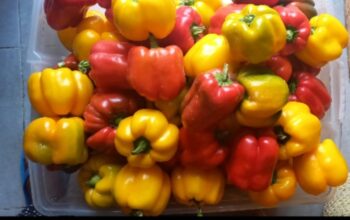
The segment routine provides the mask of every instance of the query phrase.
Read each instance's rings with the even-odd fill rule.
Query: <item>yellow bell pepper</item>
[[[78,71],[73,71],[68,68],[61,68],[55,69],[47,68],[42,71],[31,74],[28,80],[28,93],[31,104],[37,112],[43,116],[62,116],[70,114],[76,116],[81,116],[90,100],[94,89],[91,81],[88,76]]]
[[[119,171],[121,167],[115,157],[108,155],[100,154],[96,154],[91,156],[88,160],[82,167],[79,171],[78,176],[79,185],[83,189],[84,195],[85,200],[88,205],[94,208],[106,208],[113,207],[116,203],[113,194],[113,185],[116,175]]]
[[[177,150],[179,135],[179,129],[174,124],[169,124],[165,116],[159,111],[151,109],[141,109],[132,116],[126,118],[121,121],[116,131],[115,142],[116,150],[122,155],[126,157],[130,165],[140,167],[151,167],[157,162],[164,162],[169,160],[173,157]]]
[[[329,186],[335,187],[343,184],[346,182],[348,175],[348,169],[347,164],[345,159],[334,142],[330,139],[326,139],[321,143],[318,146],[314,151],[308,153],[294,159],[293,160],[293,165],[296,175],[298,182],[303,190],[308,193],[314,195],[318,195],[327,190]]]
[[[268,188],[263,191],[259,192],[255,192],[251,191],[249,193],[250,198],[256,203],[262,206],[267,207],[272,207],[276,206],[280,202],[285,201],[289,199],[294,196],[296,190],[297,184],[297,180],[292,166],[287,162],[280,162],[276,167],[275,173],[271,184]]]
[[[218,204],[221,200],[223,196],[225,188],[226,183],[226,179],[221,169],[217,168],[206,170],[201,169],[198,167],[177,167],[172,171],[171,178],[171,182],[173,194],[178,203],[190,206],[195,204],[199,209],[197,214],[201,216],[201,204],[214,205]]]
[[[280,160],[286,160],[303,154],[311,151],[315,149],[318,145],[320,140],[321,126],[321,122],[316,116],[311,113],[309,108],[306,104],[298,102],[290,101],[283,107],[281,116],[276,124],[274,130],[277,135],[278,140],[280,144],[280,148],[279,155]]]
[[[279,118],[281,109],[288,102],[289,90],[288,85],[285,80],[271,72],[271,70],[259,67],[247,66],[238,73],[237,81],[243,85],[246,91],[246,98],[244,99],[236,112],[237,121],[242,125],[250,127],[264,127],[273,125]]]
[[[349,33],[341,22],[331,15],[327,14],[322,14],[311,18],[310,23],[312,31],[305,48],[301,51],[296,53],[296,55],[300,60],[309,65],[316,68],[320,68],[325,65],[329,62],[340,57],[344,48],[348,46]]]
[[[194,10],[198,12],[198,13],[201,17],[203,24],[208,28],[210,25],[210,20],[213,15],[214,15],[216,10],[222,6],[222,1],[220,0],[175,0],[177,1],[177,5],[184,6],[191,6]]]
[[[184,58],[184,64],[186,75],[190,77],[194,78],[199,75],[204,73],[209,70],[217,68],[222,68],[226,63],[230,63],[230,48],[227,39],[223,36],[215,34],[208,34],[198,41],[187,53]]]
[[[148,39],[150,34],[159,39],[162,39],[169,35],[175,26],[176,18],[176,4],[174,0],[151,0],[153,1],[145,0],[119,0],[117,1],[113,1],[112,7],[114,24],[125,38],[135,41],[143,41]]]
[[[114,182],[113,193],[118,204],[124,212],[132,215],[143,216],[157,216],[161,214],[166,207],[170,198],[171,191],[170,180],[169,176],[156,165],[149,168],[142,168],[134,167],[127,163],[118,173]]]
[[[280,16],[277,11],[265,5],[261,5],[257,6],[249,3],[240,13],[232,13],[226,17],[226,19],[222,27],[222,33],[228,39],[230,46],[233,61],[247,61],[250,63],[257,64],[267,60],[282,49],[283,49],[286,43],[286,31],[285,26]]]
[[[84,122],[81,118],[76,117],[70,118],[55,119],[46,117],[42,117],[34,120],[29,124],[24,133],[23,145],[25,154],[28,158],[34,162],[45,165],[63,165],[72,166],[84,163],[87,160],[88,154],[87,146],[85,145]]]

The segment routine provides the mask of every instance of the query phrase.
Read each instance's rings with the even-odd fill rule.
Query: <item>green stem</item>
[[[285,144],[289,141],[291,137],[284,131],[282,126],[275,126],[274,128],[274,132],[277,136],[277,140],[279,144]]]
[[[255,18],[255,15],[251,14],[247,15],[240,20],[248,24],[249,27]]]
[[[289,84],[289,88],[290,94],[294,94],[296,92],[297,86],[297,81],[293,79],[292,79]]]
[[[311,35],[313,35],[316,30],[316,27],[312,26],[311,29]]]
[[[150,35],[149,38],[150,42],[150,46],[151,48],[155,48],[159,47],[159,46],[156,39],[153,35]]]
[[[126,116],[124,115],[120,115],[116,117],[113,121],[113,123],[114,127],[118,127],[120,123]]]
[[[79,70],[84,73],[85,73],[85,74],[89,72],[90,68],[90,63],[86,60],[82,60],[78,65]]]
[[[94,188],[98,181],[99,182],[101,179],[101,177],[97,174],[93,176],[85,183],[91,188]]]
[[[297,30],[293,27],[287,27],[287,35],[286,37],[287,43],[291,43],[294,42],[297,37],[299,33],[298,30]]]
[[[218,83],[221,87],[226,86],[228,86],[232,84],[232,82],[229,77],[229,65],[227,64],[225,64],[223,70],[223,71],[224,72],[215,74],[215,77]]]
[[[132,151],[132,155],[135,155],[144,154],[150,151],[151,149],[150,143],[146,138],[142,137],[139,138],[135,141],[134,141],[133,145],[134,143],[134,149]]]
[[[275,170],[273,173],[271,185],[275,184],[277,181],[277,173]]]
[[[196,0],[181,0],[180,3],[181,6],[190,6],[194,5],[195,1]]]
[[[199,36],[205,32],[206,28],[205,26],[201,26],[194,24],[191,27],[191,32],[194,39],[196,41],[198,40]]]

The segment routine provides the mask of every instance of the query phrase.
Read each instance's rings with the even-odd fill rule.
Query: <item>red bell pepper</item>
[[[227,16],[232,13],[240,12],[246,5],[247,4],[236,4],[232,3],[222,7],[217,10],[211,19],[210,22],[209,30],[208,31],[209,33],[222,34],[222,26]]]
[[[119,123],[122,119],[131,115],[141,108],[145,106],[145,103],[143,99],[133,92],[103,93],[98,92],[93,95],[83,114],[84,119],[84,128],[87,133],[92,135],[88,137],[87,142],[87,146],[98,151],[107,152],[115,151],[114,141],[116,129]]]
[[[220,69],[213,69],[196,77],[194,82],[185,97],[183,104],[182,120],[183,126],[193,131],[208,130],[213,129],[217,123],[227,117],[234,112],[236,108],[244,97],[245,90],[243,86],[236,82],[231,81],[228,71],[228,65],[225,65],[224,70]]]
[[[112,0],[97,0],[97,3],[102,7],[106,9],[111,8],[112,4]]]
[[[229,146],[231,150],[231,154],[226,165],[226,167],[228,182],[242,190],[257,191],[261,191],[265,189],[270,185],[272,178],[274,169],[277,163],[279,154],[279,145],[271,128],[255,130],[245,128],[234,139]]]
[[[293,72],[307,72],[312,74],[316,76],[320,73],[321,69],[322,68],[315,68],[306,64],[298,59],[296,56],[292,55],[288,57],[290,62],[291,62],[292,66]]]
[[[274,73],[282,78],[286,81],[288,82],[292,75],[293,70],[291,62],[287,58],[280,56],[273,56],[265,63],[266,67],[270,68]]]
[[[72,70],[79,70],[79,60],[74,56],[75,55],[71,53],[71,54],[68,55],[63,61],[58,63],[54,68],[57,68],[66,67]]]
[[[247,4],[264,5],[273,6],[278,4],[279,0],[234,0],[234,3],[242,4],[240,3]]]
[[[221,165],[225,160],[227,156],[228,152],[228,148],[220,144],[218,140],[217,140],[213,131],[192,132],[185,128],[180,128],[179,145],[179,159],[182,166],[192,166],[201,167],[201,169],[209,169],[214,168]]]
[[[89,61],[91,69],[89,76],[93,81],[97,89],[101,91],[117,91],[123,89],[132,89],[127,79],[128,71],[128,66],[127,59],[130,48],[131,49],[132,45],[128,43],[124,42],[104,41],[100,41],[94,45],[92,49],[89,57]]]
[[[304,13],[296,7],[292,5],[286,7],[280,6],[273,7],[279,13],[282,20],[285,25],[287,32],[287,42],[284,48],[280,52],[280,54],[285,56],[290,55],[305,48],[307,42],[311,32],[311,27],[308,19]]]
[[[155,39],[152,39],[152,47],[151,49],[141,46],[135,47],[130,50],[128,58],[129,70],[128,78],[130,84],[140,95],[145,97],[151,101],[169,101],[177,97],[185,86],[186,81],[183,60],[183,54],[181,50],[178,46],[169,46],[165,48],[154,48],[158,46],[156,44]]]
[[[319,118],[322,119],[329,108],[331,104],[332,99],[326,87],[323,82],[314,75],[310,73],[304,72],[299,72],[294,74],[294,77],[290,84],[290,88],[291,94],[288,100],[302,102],[309,106],[311,112]]]
[[[310,19],[318,14],[316,8],[315,9],[315,4],[313,0],[279,0],[279,4],[286,6],[290,6],[291,5],[297,7]]]
[[[202,37],[205,31],[205,27],[202,23],[201,18],[197,11],[195,11],[192,7],[186,6],[182,6],[177,9],[176,14],[176,23],[174,28],[172,32],[165,38],[158,41],[159,45],[165,47],[163,46],[175,45],[179,46],[182,50],[184,54]]]
[[[74,27],[78,25],[82,20],[89,6],[96,4],[96,0],[45,0],[44,5],[44,10],[46,15],[46,19],[49,26],[55,30],[62,30],[69,27]]]

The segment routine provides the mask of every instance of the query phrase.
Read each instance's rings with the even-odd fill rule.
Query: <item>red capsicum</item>
[[[183,126],[193,131],[205,130],[214,128],[217,123],[229,115],[233,113],[238,105],[242,100],[244,96],[245,90],[243,86],[236,82],[231,81],[228,71],[228,66],[227,63],[223,69],[213,69],[196,77],[194,82],[189,91],[186,95],[183,104],[184,108],[182,114],[182,120]]]
[[[231,154],[226,165],[227,176],[229,183],[230,183],[242,190],[246,190],[258,192],[264,190],[270,185],[274,170],[278,160],[279,152],[279,146],[275,136],[272,130],[267,128],[256,130],[251,130],[245,127],[234,139],[229,146],[231,150]]]
[[[130,85],[141,95],[145,97],[150,101],[169,101],[175,99],[180,93],[185,86],[186,80],[184,69],[183,54],[180,48],[174,45],[163,48],[158,47],[156,40],[151,36],[151,49],[141,46],[135,47],[130,50],[128,58],[129,71],[128,78]]]
[[[44,5],[44,9],[48,25],[55,30],[62,30],[69,27],[74,27],[78,25],[82,20],[84,16],[88,9],[88,7],[95,4],[97,0],[45,0]]]
[[[128,53],[132,46],[131,44],[124,42],[104,41],[100,41],[94,45],[89,56],[89,60],[91,71],[89,72],[89,76],[93,81],[97,89],[97,90],[108,91],[117,91],[123,89],[132,89],[127,79],[128,71],[128,63],[127,61]]]
[[[310,108],[311,112],[315,115],[320,119],[322,119],[329,108],[331,104],[332,99],[326,87],[322,81],[312,74],[307,72],[299,72],[295,73],[293,79],[290,84],[290,88],[291,94],[289,98],[290,101],[296,101],[304,103]]]
[[[234,0],[234,3],[243,4],[241,3],[246,4],[264,5],[273,6],[278,4],[279,0]]]
[[[87,140],[87,145],[91,148],[101,152],[108,152],[115,151],[114,140],[116,131],[116,127],[118,126],[120,121],[124,118],[134,114],[140,108],[144,107],[145,103],[143,99],[133,92],[124,92],[104,93],[96,92],[92,97],[90,102],[87,106],[85,110],[83,115],[85,120],[84,123],[84,128],[87,133],[91,134]]]
[[[286,81],[289,81],[292,75],[293,69],[292,65],[288,58],[281,56],[277,55],[272,57],[267,61],[265,63],[266,67],[270,68],[274,73],[282,78]]]
[[[73,53],[71,53],[66,57],[65,57],[63,61],[58,63],[57,64],[55,67],[56,68],[66,67],[72,70],[79,70],[79,62],[77,58],[75,57]]]
[[[177,8],[176,15],[176,23],[174,28],[172,32],[165,38],[158,41],[159,45],[162,46],[176,45],[180,47],[184,54],[202,37],[205,31],[205,27],[202,22],[200,16],[197,11],[195,11],[192,7],[186,6],[182,6]]]
[[[293,55],[292,55],[288,57],[288,58],[291,63],[293,67],[293,72],[307,72],[312,74],[316,76],[320,73],[321,69],[322,68],[316,68],[312,67],[309,65],[301,61],[296,57]]]
[[[192,166],[199,167],[202,169],[209,169],[214,168],[221,165],[225,160],[227,156],[228,152],[228,148],[220,144],[216,138],[214,132],[210,130],[201,132],[192,132],[185,128],[181,128],[180,132],[179,141],[179,159],[182,166]]]
[[[277,6],[273,8],[280,14],[282,20],[285,25],[287,32],[287,42],[284,48],[280,52],[280,54],[285,56],[290,55],[305,48],[307,42],[311,32],[311,27],[308,19],[304,13],[299,9],[292,5],[290,5],[285,7],[281,6]]]
[[[222,26],[227,16],[232,13],[240,12],[246,5],[247,4],[237,4],[233,3],[222,7],[217,10],[214,15],[210,20],[210,24],[208,32],[210,33],[221,34],[222,34]]]

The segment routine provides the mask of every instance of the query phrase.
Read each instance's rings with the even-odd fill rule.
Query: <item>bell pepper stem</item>
[[[287,33],[286,37],[287,43],[293,43],[297,37],[299,33],[298,30],[297,30],[293,27],[287,27],[287,32],[285,33]]]
[[[275,128],[274,126],[274,130],[273,128],[275,134],[277,135],[277,139],[278,143],[282,144],[286,144],[289,140],[291,138],[290,135],[289,135],[284,131],[282,126],[276,126]]]
[[[98,181],[99,182],[101,179],[101,177],[97,174],[93,176],[85,183],[91,188],[94,188]]]
[[[223,72],[215,74],[215,77],[218,83],[221,87],[226,86],[228,86],[232,84],[232,82],[229,77],[229,65],[227,64],[225,64],[223,70]]]
[[[144,154],[150,151],[151,149],[150,143],[146,138],[142,137],[138,138],[135,142],[134,140],[134,148],[131,153],[133,154],[131,155],[135,155]]]
[[[244,22],[248,25],[249,27],[250,25],[254,20],[255,18],[255,15],[251,14],[249,14],[247,15],[240,20]]]
[[[150,46],[151,48],[155,48],[159,47],[159,46],[156,39],[153,35],[150,35],[149,38],[150,42]]]
[[[83,73],[85,73],[85,74],[89,72],[90,68],[90,63],[86,60],[82,60],[78,65],[79,70]]]
[[[180,3],[181,6],[190,6],[194,5],[195,1],[196,0],[181,0]]]
[[[116,117],[113,121],[113,123],[114,127],[118,127],[120,123],[126,116],[124,115],[120,115]]]
[[[194,40],[197,41],[200,35],[204,33],[206,29],[206,27],[204,26],[202,26],[194,24],[191,27],[191,32]]]
[[[294,94],[296,92],[297,86],[297,81],[293,79],[289,84],[289,88],[290,94]]]

